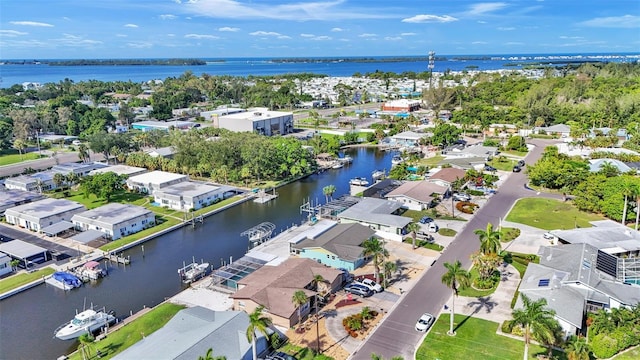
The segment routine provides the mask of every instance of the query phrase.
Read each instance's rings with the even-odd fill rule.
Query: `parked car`
[[[418,221],[422,224],[426,224],[434,221],[434,219],[430,217],[426,216],[423,217]]]
[[[343,284],[350,283],[353,281],[353,276],[347,269],[343,268],[339,268],[338,270],[342,271],[343,279]]]
[[[553,234],[549,232],[545,232],[543,235],[543,238],[546,239],[551,240],[555,239],[555,236]]]
[[[489,165],[485,165],[484,167],[484,171],[492,172],[496,172],[498,170],[494,167]]]
[[[455,201],[469,201],[471,200],[471,196],[465,193],[454,193],[452,196]]]
[[[367,287],[361,284],[354,283],[347,285],[344,289],[345,291],[354,295],[357,295],[361,297],[368,297],[372,295],[373,295],[373,291]]]
[[[513,168],[513,172],[519,172],[521,171],[521,167],[519,166],[514,166]]]
[[[434,321],[434,317],[432,314],[428,313],[424,313],[418,320],[415,327],[416,331],[423,332],[427,331],[430,328]]]
[[[416,238],[422,240],[424,240],[430,242],[434,242],[435,240],[433,236],[423,231],[420,231],[416,232]]]
[[[371,290],[378,293],[383,291],[383,289],[381,285],[371,279],[365,278],[356,283],[357,284],[361,284],[365,286]]]
[[[297,360],[297,358],[291,355],[285,353],[283,352],[277,351],[271,354],[266,357],[266,360]]]
[[[432,222],[428,224],[427,230],[432,233],[434,233],[438,232],[439,228],[437,224],[434,222]]]
[[[521,167],[521,168],[525,166],[525,161],[523,160],[519,160],[518,162],[518,166]]]

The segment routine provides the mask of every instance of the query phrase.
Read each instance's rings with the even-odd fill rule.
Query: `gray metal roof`
[[[588,244],[598,249],[608,253],[613,254],[640,250],[640,232],[634,231],[613,221],[606,220],[604,221],[598,221],[590,222],[596,226],[589,228],[583,228],[568,230],[554,230],[550,232],[563,241],[572,244]]]
[[[74,227],[74,224],[70,222],[66,221],[61,221],[55,224],[42,228],[40,232],[51,235],[56,235],[62,232],[72,228]]]
[[[89,244],[88,243],[97,239],[104,238],[106,234],[105,233],[98,230],[89,229],[89,230],[84,231],[71,237],[72,240],[85,244]]]
[[[211,193],[220,192],[224,192],[230,189],[230,187],[221,187],[208,184],[191,181],[185,181],[173,185],[167,186],[158,191],[156,191],[156,195],[161,196],[161,194],[175,195],[180,196],[190,197],[191,198]]]
[[[41,254],[47,252],[47,249],[41,247],[36,245],[31,244],[21,240],[16,239],[5,243],[0,243],[0,252],[7,254],[16,258],[24,259]]]
[[[143,216],[147,216],[153,213],[152,211],[140,206],[116,203],[110,203],[100,207],[73,215],[74,216],[70,219],[75,222],[81,222],[87,224],[107,226],[112,226]]]
[[[71,211],[80,211],[85,209],[84,205],[70,200],[62,199],[45,198],[37,201],[14,207],[14,208],[6,210],[6,214],[20,217],[22,218],[29,217],[35,221],[55,215],[65,213]]]
[[[214,356],[224,356],[229,360],[243,359],[252,354],[251,344],[246,340],[246,330],[249,324],[248,314],[241,311],[215,311],[202,307],[197,306],[179,311],[165,326],[141,340],[113,358],[118,360],[139,359],[168,359],[193,360],[205,354],[209,348],[213,349]],[[258,343],[262,343],[264,348],[264,336],[259,332]]]
[[[370,223],[402,228],[412,221],[413,219],[391,214],[402,207],[401,203],[394,201],[384,200],[373,198],[363,198],[362,200],[344,211],[337,215],[339,219],[342,218]]]

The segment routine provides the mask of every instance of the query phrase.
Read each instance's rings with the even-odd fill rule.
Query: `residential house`
[[[56,188],[53,178],[56,172],[50,170],[40,172],[29,175],[22,175],[15,177],[7,178],[5,181],[5,187],[8,189],[37,192],[41,193],[45,191],[49,191]]]
[[[5,211],[5,218],[8,223],[12,224],[35,231],[39,231],[46,227],[62,221],[69,221],[74,214],[86,211],[85,206],[79,203],[64,199],[45,198],[40,200],[14,207]]]
[[[443,151],[443,155],[448,159],[457,158],[482,158],[487,161],[499,154],[498,148],[490,146],[485,146],[479,143],[473,145],[467,146],[456,146],[449,148],[445,151]]]
[[[252,344],[247,340],[246,333],[249,323],[249,316],[244,311],[215,311],[199,306],[182,309],[161,328],[154,332],[146,335],[139,341],[112,358],[116,360],[139,359],[160,359],[193,360],[203,357],[209,349],[213,349],[213,357],[222,356],[230,360],[252,360]],[[257,331],[256,336],[257,355],[262,356],[268,351],[268,339],[261,333]]]
[[[483,169],[487,161],[487,157],[448,157],[438,162],[438,166],[448,166],[452,168],[459,169],[464,171],[468,170],[473,169],[480,171]]]
[[[555,312],[555,316],[564,331],[566,337],[577,334],[583,327],[586,313],[604,309],[636,306],[640,301],[640,286],[627,284],[619,281],[606,270],[611,264],[601,250],[586,243],[551,246],[544,246],[539,250],[540,264],[530,263],[527,268],[519,287],[520,293],[526,295],[534,301],[543,298],[547,300],[547,307]],[[515,304],[515,309],[523,308],[520,296]]]
[[[599,135],[604,136],[608,136],[612,134],[620,141],[628,141],[631,137],[624,128],[620,129],[615,129],[607,127],[603,127],[601,128],[594,128],[589,130],[589,137],[594,138]]]
[[[534,134],[539,134],[556,135],[562,137],[569,137],[571,132],[571,128],[567,125],[563,124],[558,124],[547,127],[534,127]]]
[[[188,175],[184,175],[161,171],[153,171],[150,172],[130,177],[126,182],[129,189],[143,193],[152,194],[157,191],[172,185],[187,181],[189,180]]]
[[[434,174],[429,177],[428,181],[448,188],[451,190],[452,185],[456,180],[464,179],[466,174],[465,170],[449,167],[451,168],[443,168]]]
[[[589,160],[590,165],[589,168],[590,172],[597,172],[601,171],[603,167],[608,166],[612,166],[617,169],[619,173],[626,173],[632,171],[636,171],[623,162],[615,159],[605,158],[601,158],[599,159],[593,159]]]
[[[83,177],[89,175],[91,171],[98,169],[107,168],[108,165],[96,162],[92,163],[80,163],[70,162],[56,165],[52,167],[51,171],[65,175],[72,173],[78,176]]]
[[[103,173],[112,172],[118,175],[125,175],[128,177],[139,175],[147,172],[148,170],[146,168],[130,166],[126,165],[118,164],[120,165],[110,165],[107,167],[102,168],[93,170],[88,175],[94,175]]]
[[[7,255],[3,253],[0,253],[0,277],[1,277],[12,272],[13,270],[11,264],[12,258]]]
[[[0,191],[0,215],[4,214],[7,209],[15,207],[20,205],[25,204],[45,198],[45,196],[39,193],[20,190],[10,189],[11,190]]]
[[[343,281],[342,276],[342,271],[328,267],[310,259],[298,258],[290,258],[276,266],[265,265],[238,281],[238,290],[230,296],[234,302],[233,310],[243,310],[250,314],[259,306],[264,306],[265,311],[271,318],[274,324],[287,329],[299,322],[298,315],[298,307],[291,300],[296,291],[304,292],[309,301],[300,306],[300,313],[303,318],[310,313],[317,296],[331,293],[339,289]],[[325,282],[318,285],[319,289],[315,290],[314,282],[317,275],[321,275]]]
[[[169,159],[173,158],[176,152],[174,147],[170,146],[168,147],[157,148],[145,151],[145,153],[155,158],[157,157],[161,157]]]
[[[192,209],[196,210],[213,204],[224,199],[226,193],[235,189],[228,186],[216,186],[204,183],[191,181],[185,181],[173,185],[167,186],[153,193],[154,201],[162,206],[181,211],[188,211]]]
[[[403,146],[417,146],[422,138],[426,138],[427,134],[414,132],[415,131],[405,131],[392,136],[390,143],[394,145]]]
[[[506,135],[518,133],[518,129],[516,125],[512,124],[490,124],[488,128],[484,133],[485,135],[492,136],[496,136],[502,134],[506,134]]]
[[[336,215],[341,223],[359,223],[375,230],[377,235],[380,237],[397,241],[402,241],[402,237],[406,232],[406,226],[413,220],[408,217],[398,216],[403,210],[403,206],[400,202],[373,198],[364,198],[345,210]]]
[[[316,238],[307,238],[300,242],[291,245],[293,252],[303,258],[308,258],[333,268],[342,268],[352,271],[362,266],[365,260],[363,253],[362,243],[374,235],[375,231],[365,226],[358,224],[337,224]]]
[[[75,225],[76,229],[84,231],[89,230],[95,230],[103,232],[110,239],[115,240],[128,235],[133,234],[155,225],[155,214],[151,211],[143,207],[128,204],[110,203],[100,207],[73,215],[71,222]]]
[[[157,130],[168,131],[172,128],[182,130],[188,130],[196,126],[198,124],[188,121],[184,121],[175,120],[171,121],[145,121],[135,122],[130,125],[134,129],[144,131],[150,131]]]
[[[401,202],[407,209],[421,211],[433,207],[437,202],[448,194],[448,187],[442,186],[432,182],[426,181],[408,181],[386,195],[386,199]]]

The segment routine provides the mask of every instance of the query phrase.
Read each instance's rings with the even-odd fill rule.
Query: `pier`
[[[257,193],[255,198],[252,202],[259,203],[265,203],[277,198],[279,196],[276,192],[274,187],[272,193],[267,193],[264,189],[260,189]]]

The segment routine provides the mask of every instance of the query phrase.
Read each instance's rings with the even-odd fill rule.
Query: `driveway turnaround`
[[[360,347],[350,358],[356,360],[370,360],[372,352],[387,359],[397,356],[401,356],[405,359],[413,359],[415,350],[420,344],[423,334],[414,329],[417,319],[425,312],[439,314],[451,297],[452,291],[441,283],[441,278],[445,271],[444,262],[452,263],[459,259],[465,268],[470,268],[471,264],[470,255],[479,249],[479,241],[473,231],[477,229],[485,229],[488,223],[498,224],[500,220],[504,218],[514,203],[518,198],[541,196],[525,187],[527,180],[525,172],[511,174],[500,187],[497,193],[488,200],[458,234],[453,242],[447,246],[440,257],[433,266],[422,274],[413,287],[403,294],[384,320]],[[527,163],[534,164],[540,157],[544,148],[553,142],[541,140],[532,140],[535,147],[526,158]]]

